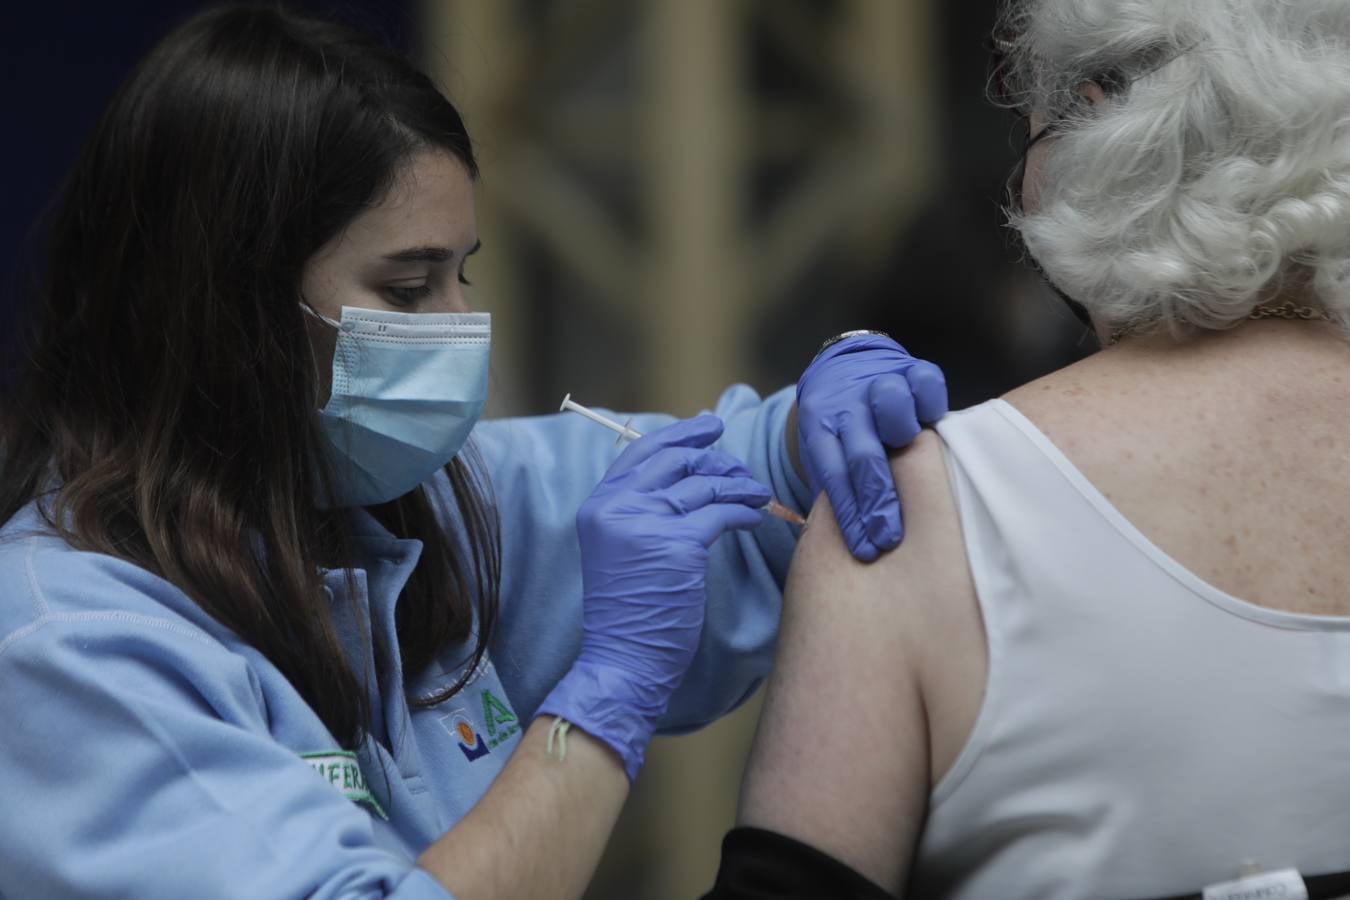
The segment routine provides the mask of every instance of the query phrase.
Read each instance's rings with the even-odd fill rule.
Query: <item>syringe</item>
[[[569,392],[563,399],[559,411],[573,411],[619,434],[621,440],[635,440],[643,436],[626,424],[622,424],[573,401]],[[771,500],[767,506],[763,508],[765,512],[792,524],[805,527],[806,520],[798,514],[775,500]]]

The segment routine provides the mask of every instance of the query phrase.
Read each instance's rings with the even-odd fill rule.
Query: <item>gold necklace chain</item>
[[[1284,301],[1283,303],[1257,306],[1247,318],[1251,320],[1277,319],[1311,321],[1315,320],[1330,321],[1330,317],[1323,310],[1313,307],[1297,304],[1292,301]],[[1133,331],[1135,327],[1127,325],[1114,329],[1109,336],[1108,344],[1113,346]]]

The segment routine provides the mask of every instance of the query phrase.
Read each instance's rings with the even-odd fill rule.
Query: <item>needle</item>
[[[621,424],[590,409],[572,400],[569,392],[563,399],[559,411],[573,411],[619,434],[621,440],[635,440],[643,436],[625,424]],[[795,525],[803,526],[807,523],[803,517],[775,500],[771,500],[763,510],[769,514]]]

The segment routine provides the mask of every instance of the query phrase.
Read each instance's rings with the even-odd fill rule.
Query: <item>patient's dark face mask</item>
[[[1028,251],[1026,256],[1030,266],[1040,277],[1043,282],[1055,296],[1059,298],[1079,322],[1090,329],[1095,328],[1087,307],[1073,298],[1051,280],[1035,257]]]
[[[1033,148],[1041,141],[1056,134],[1062,119],[1052,120],[1033,135],[1029,118],[1023,116],[1022,123],[1027,132],[1022,140],[1022,148],[1018,163],[1009,177],[1008,192],[1010,207],[1019,213],[1023,212],[1024,186],[1028,156]],[[1032,267],[1050,289],[1069,309],[1076,318],[1084,325],[1091,328],[1093,324],[1087,308],[1053,283],[1034,256],[1028,251],[1026,255]]]
[[[989,48],[991,55],[990,84],[994,101],[1004,108],[1020,111],[1019,123],[1023,131],[1021,137],[1021,153],[1017,164],[1010,176],[1008,194],[1011,207],[1019,213],[1023,210],[1024,186],[1028,156],[1037,143],[1061,131],[1069,111],[1062,110],[1048,121],[1038,132],[1032,133],[1030,117],[1022,107],[1024,99],[1011,81],[1007,56],[1016,45],[1017,34],[996,34],[991,37]],[[1085,306],[1071,297],[1051,281],[1034,257],[1028,251],[1027,256],[1033,268],[1080,322],[1091,328],[1093,324]],[[1083,82],[1097,86],[1106,97],[1125,91],[1130,81],[1122,71],[1110,69]],[[1149,71],[1164,65],[1176,56],[1170,56],[1158,61]]]

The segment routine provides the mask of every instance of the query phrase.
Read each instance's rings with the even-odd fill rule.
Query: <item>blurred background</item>
[[[981,401],[1091,352],[1096,343],[1026,267],[1002,225],[1000,205],[1016,154],[1011,115],[985,102],[986,44],[998,0],[398,0],[333,3],[291,2],[383,36],[418,60],[464,113],[483,171],[477,205],[484,250],[469,264],[473,305],[494,313],[492,415],[536,414],[555,410],[564,392],[589,405],[690,415],[712,405],[723,387],[742,381],[765,393],[794,382],[822,340],[845,329],[880,328],[947,371],[953,409]],[[5,202],[0,208],[0,344],[12,353],[13,313],[25,297],[26,259],[41,240],[40,215],[118,81],[166,29],[206,4],[189,0],[125,0],[117,5],[67,2],[10,4],[0,36],[7,135],[0,146]],[[695,736],[658,740],[587,900],[690,900],[711,885],[721,836],[733,821],[737,786],[758,707],[757,701]]]

